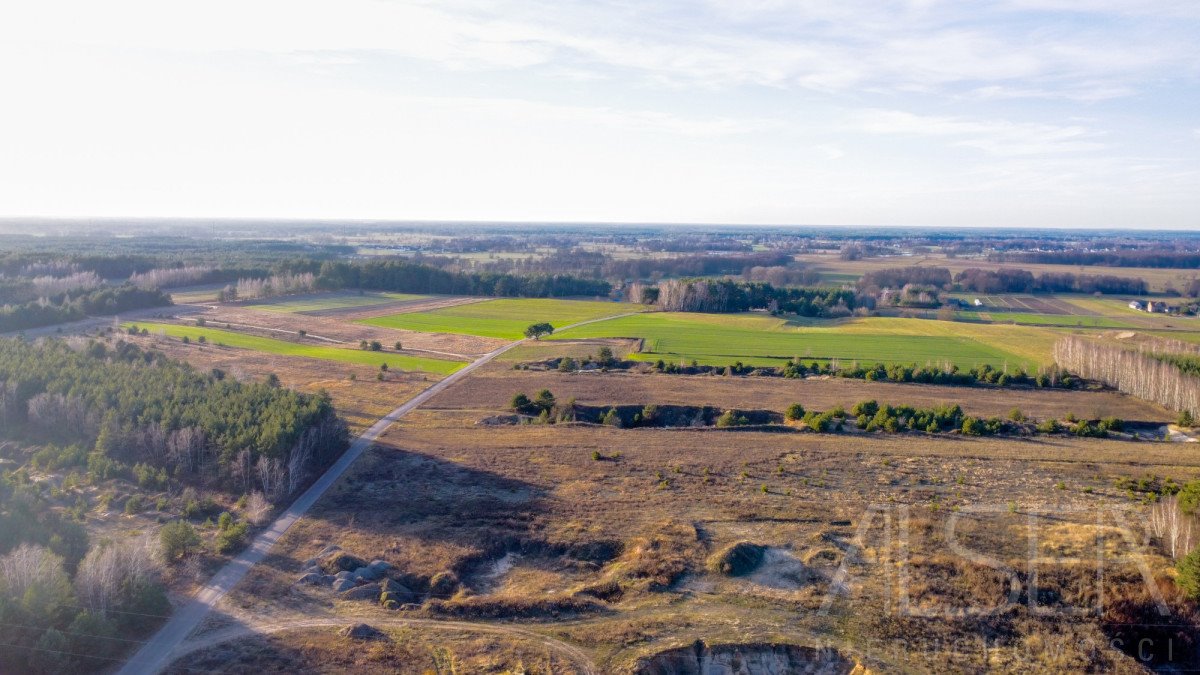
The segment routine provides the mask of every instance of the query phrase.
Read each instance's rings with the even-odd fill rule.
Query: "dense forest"
[[[259,488],[272,502],[292,493],[345,449],[348,434],[326,395],[306,395],[266,383],[243,383],[224,377],[220,371],[202,375],[186,365],[120,341],[111,349],[96,341],[84,346],[57,341],[0,340],[0,417],[7,436],[58,447],[56,454],[40,461],[52,468],[78,467],[99,478],[131,475],[136,466],[149,466],[179,481],[245,494]]]
[[[133,310],[171,305],[170,298],[157,289],[140,288],[130,284],[116,287],[103,287],[73,295],[69,292],[26,302],[22,304],[0,306],[0,333],[18,331],[77,320],[93,315],[110,315]]]
[[[299,489],[347,447],[347,431],[325,395],[303,395],[269,383],[239,383],[216,371],[202,375],[186,365],[118,340],[113,347],[76,338],[70,341],[0,339],[0,456],[20,467],[0,473],[0,623],[6,627],[6,649],[0,651],[0,671],[48,673],[100,670],[117,659],[133,637],[144,635],[171,611],[160,577],[160,568],[199,544],[200,540],[187,519],[213,517],[211,501],[195,498],[195,487],[223,490],[230,494],[279,500]],[[124,502],[125,513],[137,513],[143,502],[141,489],[165,495],[182,493],[183,519],[166,525],[160,533],[91,542],[81,523],[90,505],[85,486],[103,487],[101,509],[114,494],[132,493]],[[216,528],[216,552],[228,552],[245,540],[248,526],[223,513]],[[60,482],[32,477],[45,471],[63,476]]]

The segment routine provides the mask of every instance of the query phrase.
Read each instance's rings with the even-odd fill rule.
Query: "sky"
[[[0,3],[0,216],[144,216],[1012,227],[1200,228],[1200,3],[1195,0],[707,0],[402,1],[398,0],[40,0]]]

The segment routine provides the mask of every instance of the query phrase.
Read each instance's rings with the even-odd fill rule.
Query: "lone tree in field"
[[[526,338],[540,339],[541,336],[545,335],[549,335],[554,332],[554,328],[550,323],[544,322],[532,324],[525,329],[524,334]]]
[[[510,407],[514,412],[525,414],[530,413],[535,407],[533,403],[525,393],[517,393],[511,398]]]
[[[806,412],[801,403],[794,403],[789,405],[784,414],[786,420],[791,421],[799,421],[804,418]]]
[[[607,346],[601,346],[598,351],[595,362],[602,367],[610,367],[616,365],[617,361],[611,348]]]

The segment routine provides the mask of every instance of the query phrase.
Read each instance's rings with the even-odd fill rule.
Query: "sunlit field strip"
[[[134,322],[123,324],[125,328],[134,325],[149,330],[151,334],[158,334],[181,339],[187,337],[193,341],[202,336],[212,345],[244,349],[285,356],[315,359],[373,366],[377,367],[383,364],[402,370],[416,370],[445,375],[452,373],[465,366],[466,362],[428,358],[390,352],[376,352],[356,349],[302,344],[219,329],[171,324]]]

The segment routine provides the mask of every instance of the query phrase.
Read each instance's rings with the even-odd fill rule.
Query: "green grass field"
[[[293,313],[368,306],[400,301],[418,300],[430,297],[425,295],[393,293],[367,293],[362,295],[341,293],[334,293],[326,295],[307,296],[290,300],[282,300],[278,302],[266,302],[248,305],[249,308],[267,311]]]
[[[452,373],[465,366],[465,362],[420,357],[390,352],[375,352],[349,348],[303,344],[212,328],[171,324],[131,322],[122,325],[126,328],[133,325],[149,330],[151,334],[161,334],[177,338],[187,337],[194,341],[203,335],[209,344],[257,351],[284,356],[308,358],[378,367],[385,363],[391,368],[415,371],[422,371],[444,375]]]
[[[643,310],[643,306],[624,303],[549,299],[498,299],[476,303],[447,307],[427,312],[397,314],[361,320],[357,323],[383,327],[428,332],[464,334],[513,340],[522,338],[525,328],[533,323],[548,322],[558,328],[583,321]]]
[[[758,365],[778,365],[794,357],[821,360],[835,359],[868,362],[934,364],[950,362],[965,368],[981,363],[1036,366],[1050,362],[1050,347],[1059,334],[1047,329],[1017,326],[969,324],[916,319],[886,318],[787,321],[759,314],[716,315],[708,314],[656,313],[615,319],[566,331],[555,335],[555,339],[618,337],[644,338],[643,352],[633,358],[696,361],[708,365],[723,365],[738,361]]]

